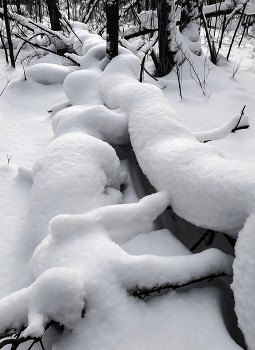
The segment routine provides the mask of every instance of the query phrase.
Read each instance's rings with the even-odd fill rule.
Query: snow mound
[[[129,129],[131,142],[142,170],[157,190],[167,190],[171,198],[171,205],[175,213],[198,226],[226,232],[236,237],[250,213],[255,211],[255,190],[254,181],[255,165],[251,164],[233,161],[224,158],[216,148],[207,144],[200,144],[195,137],[180,121],[178,117],[166,100],[161,90],[155,86],[139,83],[136,78],[140,68],[139,61],[132,53],[115,57],[102,73],[101,84],[104,101],[109,108],[121,108],[129,114]]]
[[[72,105],[80,105],[84,104],[91,105],[102,105],[103,101],[100,92],[100,70],[81,70],[72,73],[68,75],[64,82],[64,90],[67,97]]]
[[[69,132],[82,131],[87,134],[107,142],[113,145],[120,145],[129,143],[128,123],[128,119],[127,115],[119,110],[113,111],[102,105],[95,105],[88,107],[86,106],[76,105],[62,110],[56,114],[52,121],[52,125],[55,136],[57,137]]]
[[[77,69],[78,68],[71,66],[73,67],[62,66],[57,64],[47,63],[39,63],[29,67],[26,71],[26,75],[28,79],[32,80],[44,85],[58,84],[63,83],[65,79],[69,74]]]
[[[28,231],[34,248],[47,234],[47,229],[49,221],[55,216],[62,213],[70,213],[74,214],[83,213],[102,206],[118,203],[122,201],[122,195],[119,189],[121,183],[124,179],[120,169],[120,162],[113,148],[108,144],[88,135],[79,133],[63,135],[52,142],[47,148],[41,158],[40,157],[34,166],[33,173],[34,182],[31,191],[30,208],[28,215]]]
[[[26,329],[20,335],[24,337],[41,337],[45,330],[45,326],[51,321],[59,322],[69,328],[73,328],[74,324],[78,322],[81,318],[82,311],[84,307],[85,298],[84,287],[80,279],[78,274],[74,271],[65,267],[57,267],[48,270],[43,274],[30,286],[12,294],[8,297],[3,298],[0,303],[1,320],[0,329],[1,333],[5,330],[1,327],[3,324],[5,328],[9,329],[14,328],[20,331],[24,325],[27,325]]]
[[[255,350],[255,322],[254,318],[255,310],[255,298],[254,294],[255,282],[255,259],[254,255],[255,237],[254,233],[255,229],[255,214],[252,214],[247,220],[243,229],[239,233],[238,239],[235,247],[236,259],[234,260],[233,269],[234,274],[232,287],[235,298],[235,310],[238,317],[238,323],[244,335],[249,350]]]

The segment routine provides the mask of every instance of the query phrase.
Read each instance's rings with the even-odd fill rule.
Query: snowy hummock
[[[254,284],[255,276],[255,262],[254,253],[255,237],[254,233],[255,227],[255,214],[252,214],[247,220],[243,229],[239,232],[239,236],[235,248],[236,258],[233,265],[234,273],[232,288],[234,292],[235,300],[235,310],[238,317],[238,323],[244,335],[249,350],[255,349],[255,323],[254,319],[255,309]]]
[[[255,204],[254,181],[255,165],[251,164],[233,161],[224,158],[219,150],[207,144],[200,144],[192,133],[182,124],[174,111],[165,98],[161,90],[155,86],[139,83],[136,78],[139,71],[139,61],[133,54],[126,54],[118,56],[109,64],[103,73],[102,82],[102,91],[105,102],[109,108],[121,108],[129,114],[129,129],[132,145],[134,149],[139,163],[143,171],[157,190],[166,190],[170,193],[171,205],[175,213],[196,225],[225,232],[235,236],[243,226],[247,217],[255,210]]]
[[[143,287],[148,288],[168,283],[178,286],[213,274],[231,274],[233,258],[216,249],[210,249],[198,254],[190,254],[173,236],[169,240],[173,246],[167,252],[159,254],[151,242],[140,254],[129,254],[118,245],[127,242],[131,247],[135,240],[145,240],[145,234],[139,235],[148,227],[153,227],[152,221],[170,204],[181,215],[187,212],[187,219],[201,225],[208,221],[208,226],[237,232],[253,209],[252,175],[255,169],[252,165],[225,160],[214,147],[199,144],[194,135],[182,123],[157,87],[138,83],[137,76],[141,62],[127,50],[120,48],[121,55],[113,60],[103,73],[107,61],[102,56],[104,43],[100,37],[88,34],[84,25],[74,25],[83,37],[81,42],[76,38],[76,53],[85,55],[80,59],[82,69],[68,75],[63,86],[69,102],[54,109],[59,112],[53,120],[53,125],[57,138],[48,147],[33,169],[34,181],[27,220],[26,240],[30,245],[28,259],[34,252],[30,265],[30,271],[35,281],[29,286],[0,300],[0,310],[3,317],[0,324],[2,332],[9,327],[27,327],[23,335],[41,336],[48,321],[54,319],[72,330],[53,349],[113,349],[167,349],[170,343],[176,350],[191,349],[241,349],[230,337],[225,325],[219,288],[203,288],[185,292],[171,292],[165,296],[155,298],[147,302],[136,300],[127,293]],[[93,123],[84,126],[84,119],[79,113],[90,108],[98,113],[105,110],[113,121],[120,116],[117,132],[126,132],[125,120],[129,117],[131,140],[139,162],[147,176],[159,192],[144,198],[138,203],[120,204],[124,197],[120,191],[120,185],[127,180],[121,169],[119,160],[113,148],[101,140],[103,133],[103,114]],[[29,169],[20,166],[19,174],[27,179],[30,187],[31,175]],[[136,200],[135,190],[129,190],[129,201]],[[148,237],[163,236],[161,231],[149,232]],[[243,321],[241,317],[245,335],[247,319]],[[67,113],[74,116],[74,126]],[[61,107],[75,105],[60,112]],[[45,298],[50,290],[53,298]],[[127,183],[132,187],[132,179]],[[238,263],[236,277],[238,282]],[[85,309],[85,318],[81,319]],[[109,140],[113,135],[109,132]]]
[[[88,135],[80,133],[75,135],[71,133],[60,137],[53,141],[46,149],[44,153],[37,161],[33,169],[33,175],[34,181],[31,192],[30,205],[27,222],[28,232],[31,237],[31,242],[33,249],[47,234],[47,229],[49,221],[55,216],[61,213],[71,213],[76,214],[86,212],[96,208],[110,204],[119,203],[122,201],[122,195],[119,189],[121,183],[125,181],[125,175],[120,170],[120,162],[113,148],[105,142]]]
[[[35,278],[35,282],[28,287],[5,298],[0,301],[0,312],[6,315],[1,319],[0,326],[1,330],[13,328],[13,314],[7,311],[15,305],[16,322],[15,326],[18,330],[24,325],[28,327],[23,331],[22,336],[41,336],[47,323],[51,320],[56,321],[77,332],[82,325],[84,333],[90,328],[95,318],[95,313],[99,315],[114,307],[113,312],[120,307],[133,307],[137,302],[125,292],[130,291],[143,287],[149,288],[168,283],[176,286],[187,283],[209,276],[222,273],[231,274],[233,258],[216,249],[210,249],[198,254],[188,254],[165,257],[159,257],[151,255],[135,256],[130,255],[113,241],[124,242],[136,236],[143,227],[154,220],[168,206],[169,198],[167,192],[163,191],[143,198],[139,203],[107,206],[103,208],[99,208],[82,215],[74,215],[62,214],[51,220],[49,228],[50,234],[37,246],[30,264],[30,268]],[[86,307],[85,324],[81,316],[85,302]],[[110,341],[112,347],[115,340],[111,336]],[[122,317],[118,310],[118,317]],[[92,348],[97,344],[95,340]],[[118,301],[122,300],[120,305]]]
[[[114,145],[129,144],[128,123],[128,118],[126,114],[118,110],[110,110],[103,105],[94,105],[89,107],[82,105],[76,105],[67,109],[63,109],[55,115],[52,121],[53,130],[56,137],[69,132],[83,132]]]
[[[75,67],[67,66],[62,66],[57,64],[47,63],[39,63],[30,67],[26,70],[26,75],[28,79],[38,82],[38,83],[46,85],[63,83],[63,82],[69,73],[73,72],[76,68]]]

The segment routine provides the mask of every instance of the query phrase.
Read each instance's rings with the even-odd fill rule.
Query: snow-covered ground
[[[4,62],[4,53],[0,50],[0,121],[1,125],[0,152],[1,221],[0,260],[0,330],[27,327],[21,335],[41,336],[47,323],[53,320],[65,326],[64,335],[57,330],[48,330],[43,339],[47,349],[106,350],[151,349],[225,349],[242,349],[245,345],[237,328],[229,276],[220,278],[210,283],[202,282],[141,300],[129,294],[141,289],[167,284],[175,287],[216,274],[232,275],[233,257],[213,248],[194,254],[168,229],[171,225],[190,242],[196,242],[197,234],[192,240],[193,228],[182,222],[162,224],[170,217],[167,209],[169,205],[181,216],[198,226],[231,233],[235,238],[247,219],[237,251],[239,259],[234,264],[235,279],[233,289],[239,303],[236,308],[240,323],[250,349],[254,349],[254,268],[252,235],[254,207],[255,120],[252,114],[255,108],[253,46],[245,41],[241,48],[234,48],[228,62],[225,58],[226,50],[222,49],[218,67],[213,66],[205,57],[191,55],[195,70],[201,80],[206,76],[203,91],[194,79],[188,61],[182,65],[182,100],[178,92],[178,83],[175,71],[156,82],[146,75],[146,84],[137,83],[136,77],[140,66],[139,59],[125,49],[120,49],[121,56],[116,58],[106,67],[104,41],[97,36],[86,35],[80,69],[63,67],[61,59],[50,54],[25,66],[27,81],[21,64],[14,70]],[[230,133],[246,104],[244,122],[249,118],[249,128]],[[240,67],[233,78],[234,63],[241,61]],[[201,140],[216,139],[207,145],[198,142],[197,138]],[[161,224],[153,221],[164,212]],[[242,274],[248,263],[249,268],[242,281]],[[217,247],[225,251],[220,238]],[[129,145],[129,134],[136,156]],[[150,195],[154,192],[149,180],[159,193]],[[136,161],[137,156],[138,162],[149,181],[144,176]]]

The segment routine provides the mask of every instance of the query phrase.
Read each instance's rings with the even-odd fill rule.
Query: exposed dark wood
[[[158,1],[157,10],[158,8],[158,20],[159,26],[158,30],[159,50],[159,70],[158,72],[159,76],[163,76],[167,75],[171,71],[175,64],[174,59],[174,54],[176,53],[170,51],[170,42],[171,34],[170,21],[171,23],[170,15],[173,11],[174,1],[171,2],[166,0]]]
[[[9,53],[11,64],[14,68],[15,66],[15,62],[13,50],[13,45],[11,35],[9,20],[8,16],[7,1],[8,0],[3,0],[4,17],[6,29],[7,40],[8,42]]]
[[[57,5],[57,0],[46,0],[47,5],[49,13],[50,21],[52,30],[60,31],[61,29],[61,22],[60,24],[61,15]]]
[[[117,0],[108,0],[105,2],[106,12],[106,17],[107,21],[106,26],[107,34],[106,43],[107,41],[106,50],[106,56],[110,59],[111,59],[118,55],[118,42],[119,20],[119,1]]]
[[[129,39],[143,35],[150,34],[155,32],[159,30],[157,29],[151,29],[143,28],[143,27],[141,28],[137,27],[134,32],[130,34],[124,35],[124,39],[129,40]]]

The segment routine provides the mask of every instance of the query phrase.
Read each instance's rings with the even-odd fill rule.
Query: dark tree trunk
[[[15,3],[16,3],[17,11],[18,14],[21,14],[21,11],[20,0],[16,0]]]
[[[151,8],[152,10],[156,10],[157,6],[157,0],[151,0]],[[160,2],[161,0],[158,1]]]
[[[106,5],[106,23],[107,35],[106,56],[110,59],[111,59],[118,55],[118,41],[119,19],[119,0],[106,0],[105,7]]]
[[[160,0],[157,7],[158,9],[158,29],[159,51],[159,68],[158,75],[163,76],[167,75],[171,71],[175,64],[174,57],[176,52],[170,50],[171,41],[173,40],[174,32],[173,32],[175,24],[173,23],[174,19],[174,6],[175,8],[174,0],[171,1],[167,0]]]
[[[68,16],[68,20],[70,20],[70,7],[69,0],[67,0],[67,10]]]
[[[0,37],[1,41],[5,54],[6,62],[9,63],[8,54],[4,40],[2,34],[1,30],[0,32]]]
[[[10,28],[8,16],[7,1],[8,0],[3,0],[4,15],[6,31],[7,39],[8,41],[9,53],[11,64],[14,68],[15,66],[15,61],[13,51],[13,46],[11,37],[11,33]]]
[[[142,7],[141,0],[137,0],[137,13],[140,13],[142,11]]]
[[[51,25],[51,29],[53,30],[60,31],[61,29],[61,25],[60,21],[61,15],[57,5],[57,0],[46,0],[47,6],[48,8]]]

